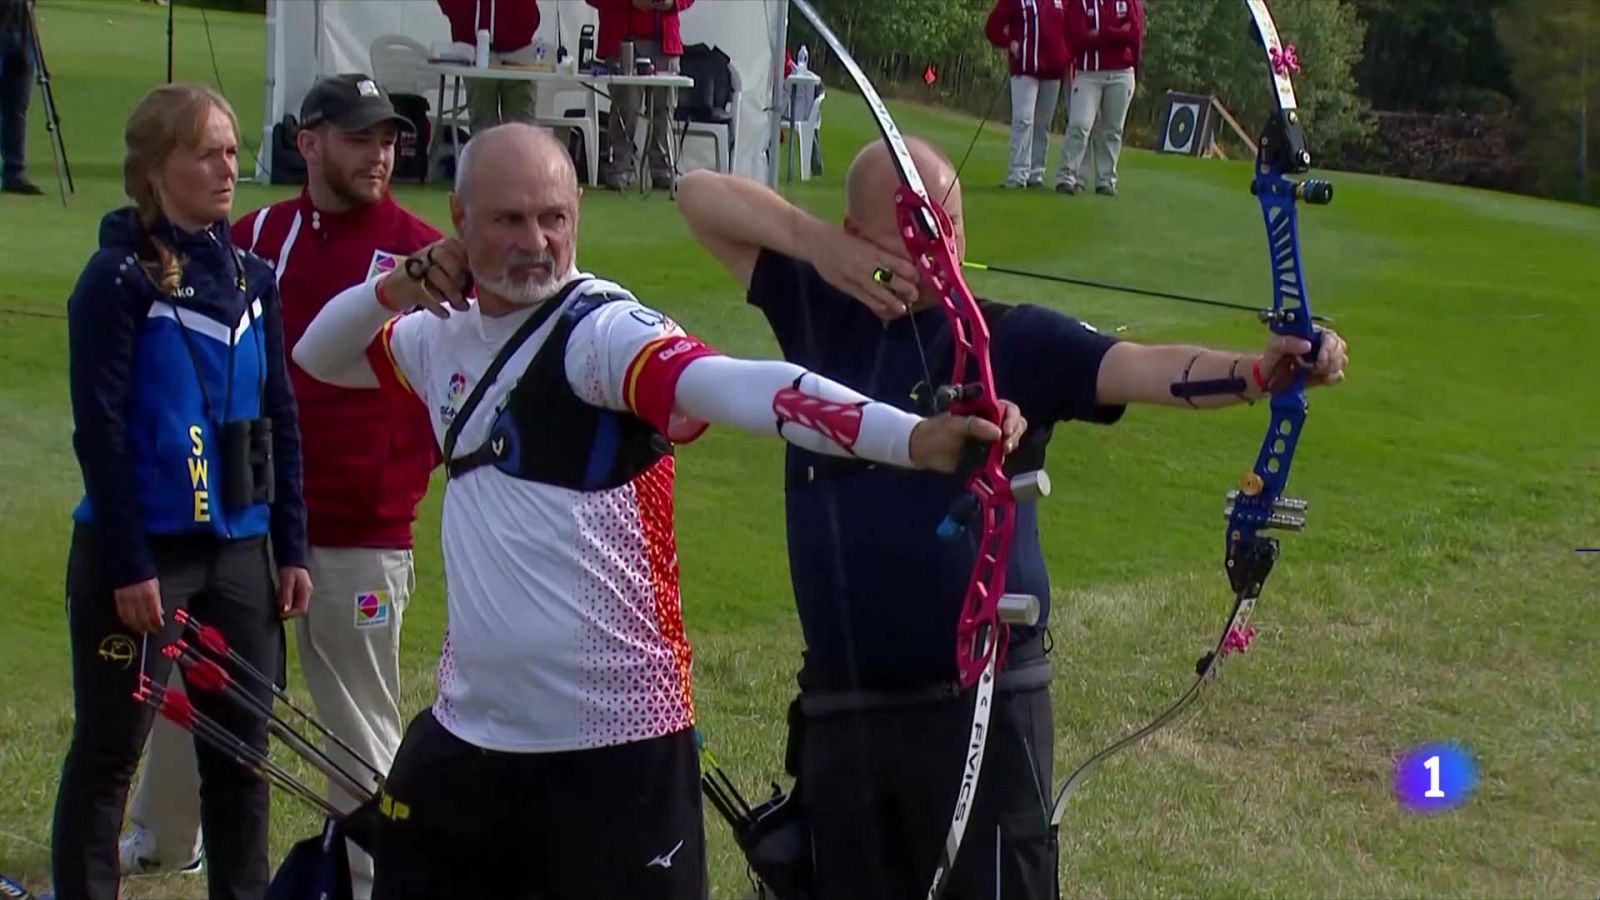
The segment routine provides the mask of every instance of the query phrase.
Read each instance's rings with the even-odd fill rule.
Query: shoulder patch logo
[[[402,257],[396,254],[380,250],[375,250],[369,264],[369,269],[364,280],[369,281],[378,276],[395,270],[399,264]]]

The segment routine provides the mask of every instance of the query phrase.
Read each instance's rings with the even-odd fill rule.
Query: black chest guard
[[[629,299],[624,295],[599,293],[585,296],[561,313],[553,329],[496,415],[487,440],[477,449],[447,463],[450,479],[487,464],[512,477],[580,491],[604,490],[625,484],[673,451],[665,437],[635,415],[599,408],[580,399],[571,388],[565,370],[566,346],[572,332],[581,320],[610,301]]]

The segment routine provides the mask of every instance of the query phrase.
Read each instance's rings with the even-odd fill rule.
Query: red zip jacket
[[[1043,80],[1057,80],[1063,78],[1070,62],[1070,52],[1067,44],[1064,5],[1078,0],[997,0],[986,22],[985,33],[991,44],[1007,52],[1012,76],[1030,76]],[[1019,52],[1015,57],[1009,56],[1009,45],[1013,40],[1019,44]]]
[[[681,56],[683,52],[679,14],[693,5],[694,0],[674,0],[676,8],[662,11],[642,11],[635,8],[631,0],[586,0],[587,4],[597,10],[599,22],[596,55],[603,59],[614,59],[620,51],[620,45],[625,40],[653,40],[658,42],[664,55]]]
[[[489,29],[492,20],[490,48],[494,52],[511,52],[530,46],[540,22],[540,15],[536,0],[437,0],[438,5],[449,21],[452,41],[476,46],[476,33],[479,28]]]
[[[1066,21],[1067,39],[1073,54],[1073,63],[1077,71],[1106,71],[1140,68],[1145,25],[1141,0],[1065,0],[1067,7]],[[1098,33],[1091,37],[1091,31],[1097,29]]]
[[[429,224],[405,211],[389,196],[377,204],[340,213],[316,211],[305,189],[301,194],[238,219],[231,231],[234,244],[263,258],[276,268],[281,300],[285,353],[299,412],[309,544],[321,547],[412,548],[412,526],[439,454],[426,410],[409,393],[339,388],[312,378],[292,360],[292,349],[327,302],[344,289],[367,279],[441,236]]]

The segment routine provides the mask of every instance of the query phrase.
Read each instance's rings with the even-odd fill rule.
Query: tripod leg
[[[50,137],[57,178],[63,206],[67,205],[66,195],[69,190],[75,194],[75,190],[60,128],[60,123],[48,72],[42,49],[42,43],[33,9],[25,5],[29,36],[36,72],[36,81],[40,87],[43,100],[47,131]]]

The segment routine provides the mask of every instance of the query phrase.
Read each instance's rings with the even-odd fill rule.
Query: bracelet
[[[1252,368],[1252,374],[1253,380],[1256,386],[1263,394],[1267,393],[1267,384],[1261,370],[1261,358],[1257,357],[1253,363]]]
[[[1188,386],[1191,368],[1203,353],[1196,353],[1188,362],[1184,370],[1182,384],[1186,387]],[[1186,391],[1181,395],[1192,408],[1198,408],[1190,394]]]
[[[1238,362],[1242,359],[1236,356],[1230,366],[1230,370],[1229,381],[1237,383],[1243,381],[1237,378],[1236,371]],[[1250,397],[1247,393],[1240,391],[1236,395],[1242,400],[1252,405],[1256,402],[1254,398]]]

